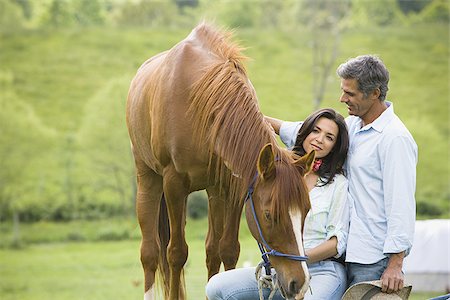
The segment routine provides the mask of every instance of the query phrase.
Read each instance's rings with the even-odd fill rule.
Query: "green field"
[[[0,299],[7,299],[68,299],[140,299],[143,294],[143,273],[139,258],[139,231],[136,220],[122,220],[103,222],[76,222],[60,224],[48,223],[38,223],[23,226],[22,233],[23,248],[15,249],[0,249]],[[189,246],[189,256],[185,271],[189,299],[203,299],[206,276],[204,245],[207,223],[206,219],[200,220],[189,220],[186,232]],[[241,234],[241,245],[242,249],[239,265],[244,261],[248,261],[255,265],[259,262],[256,244],[250,235],[244,223]],[[0,241],[11,241],[11,227],[5,223],[0,226]],[[115,240],[125,231],[129,234],[130,238],[119,241]],[[63,242],[73,240],[75,232],[86,241]],[[108,232],[107,236],[98,232]]]
[[[44,300],[54,299],[63,300],[88,299],[92,300],[113,299],[141,299],[143,295],[143,274],[139,258],[139,230],[134,220],[112,220],[103,222],[51,224],[41,223],[23,226],[22,237],[29,244],[20,249],[0,248],[0,299],[5,300],[27,299]],[[204,299],[204,287],[206,283],[206,274],[204,246],[204,238],[207,225],[206,219],[200,220],[188,220],[186,230],[189,248],[189,257],[185,270],[188,299]],[[260,259],[259,251],[254,240],[249,234],[245,220],[243,220],[240,237],[241,245],[241,253],[238,266],[242,266],[245,260],[256,266]],[[108,231],[113,240],[113,232],[128,231],[132,237],[124,240],[71,242],[61,242],[73,238],[73,232],[90,239],[97,239],[93,231],[94,227],[103,232]],[[10,225],[1,224],[0,241],[10,240]],[[410,300],[422,300],[439,295],[436,293],[413,293]],[[43,238],[46,231],[46,243],[39,243],[39,235]],[[53,242],[49,240],[52,236],[56,238]]]
[[[141,299],[143,292],[143,275],[139,257],[139,230],[134,216],[134,170],[125,123],[125,103],[130,82],[140,65],[148,58],[173,46],[190,32],[191,26],[134,27],[105,25],[96,27],[90,26],[33,27],[23,30],[0,30],[0,299]],[[394,102],[396,112],[411,131],[419,147],[416,197],[418,219],[450,218],[449,161],[449,25],[445,22],[404,22],[389,26],[355,26],[343,31],[336,61],[333,65],[321,107],[333,107],[345,115],[347,109],[337,100],[340,94],[339,81],[333,70],[347,58],[367,53],[378,54],[388,66],[391,76],[388,99]],[[286,26],[284,30],[261,26],[256,28],[244,27],[235,29],[235,39],[246,48],[248,74],[257,92],[261,111],[265,114],[287,120],[302,120],[312,111],[312,34],[303,26]],[[203,299],[206,280],[204,245],[206,220],[189,220],[186,232],[189,246],[189,257],[186,269],[188,299]],[[241,252],[239,267],[245,260],[254,265],[260,260],[257,247],[244,222],[241,228]],[[411,300],[424,300],[437,294],[413,294]],[[15,217],[21,222],[20,231],[15,230],[11,220]],[[0,0],[0,4],[19,2],[25,5],[27,1]]]

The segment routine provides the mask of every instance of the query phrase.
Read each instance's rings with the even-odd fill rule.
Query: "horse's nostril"
[[[289,293],[293,295],[297,294],[300,288],[300,286],[296,280],[292,280],[289,284]]]

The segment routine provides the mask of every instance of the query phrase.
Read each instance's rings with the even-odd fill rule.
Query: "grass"
[[[137,257],[138,241],[128,242],[78,243],[58,243],[34,245],[22,250],[14,251],[2,250],[0,294],[2,299],[112,299],[136,299],[140,296],[139,282],[140,282],[138,262],[128,258]],[[137,287],[133,283],[137,281]]]
[[[60,299],[64,300],[77,299],[137,299],[142,297],[143,291],[143,273],[139,258],[139,247],[140,241],[138,236],[139,232],[135,220],[110,220],[97,222],[70,222],[61,224],[49,223],[38,223],[22,226],[21,234],[24,247],[20,249],[2,248],[0,252],[0,294],[1,300],[18,299]],[[189,246],[189,257],[185,270],[185,274],[187,282],[187,291],[190,299],[204,299],[204,287],[206,283],[206,272],[204,246],[206,219],[202,220],[189,220],[186,232]],[[254,240],[250,237],[245,224],[241,236],[241,244],[242,250],[239,266],[244,261],[249,261],[253,264],[257,264],[258,256],[257,249]],[[98,235],[93,231],[116,232],[124,225],[130,231],[131,237],[121,241],[98,241]],[[1,241],[10,239],[11,226],[3,222],[0,235]],[[67,242],[73,232],[77,232],[85,240]]]
[[[134,234],[137,230],[134,220],[111,220],[98,222],[77,222],[58,224],[39,224],[23,225],[22,230],[22,238],[30,242],[21,249],[0,248],[0,296],[1,300],[32,299],[41,300],[56,299],[61,300],[84,299],[100,300],[105,299],[141,299],[143,294],[143,274],[139,258],[139,237],[134,238]],[[207,224],[206,219],[198,220],[189,219],[186,231],[189,248],[189,256],[185,271],[188,299],[204,299],[204,287],[206,283],[206,274],[204,246],[204,240]],[[96,241],[88,240],[80,242],[64,242],[60,237],[75,230],[87,237],[95,237],[94,231],[110,226],[112,232],[125,224],[129,228],[133,227],[133,237],[118,241]],[[247,261],[254,265],[259,261],[259,254],[255,242],[248,231],[247,226],[244,219],[240,231],[241,253],[238,267]],[[438,293],[412,293],[410,300],[422,300],[438,295]],[[1,240],[8,238],[11,227],[3,223],[0,235]],[[46,228],[49,237],[39,243],[39,238],[30,238]]]

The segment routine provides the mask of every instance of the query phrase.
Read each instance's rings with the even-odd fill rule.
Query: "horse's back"
[[[160,167],[153,151],[149,151],[152,149],[151,140],[153,128],[149,113],[152,108],[152,104],[149,100],[148,93],[158,69],[165,57],[167,53],[163,52],[149,59],[141,65],[132,82],[129,90],[127,102],[127,110],[126,114],[127,120],[127,125],[135,158],[142,161],[156,171]]]
[[[168,165],[173,164],[180,173],[191,173],[192,177],[204,176],[207,165],[208,159],[202,150],[203,141],[197,141],[194,136],[191,122],[192,118],[186,114],[189,108],[191,87],[204,74],[204,70],[215,58],[194,32],[168,51],[159,54],[146,61],[139,69],[131,85],[128,97],[127,110],[127,121],[134,154],[157,173],[162,174],[164,169]]]

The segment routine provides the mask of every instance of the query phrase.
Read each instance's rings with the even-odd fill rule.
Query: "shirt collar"
[[[388,124],[394,115],[394,112],[393,103],[388,101],[385,101],[387,108],[382,114],[371,123],[365,126],[360,130],[368,130],[372,128],[378,132],[382,132],[383,130]],[[362,119],[360,119],[359,121],[361,125],[362,123]]]

